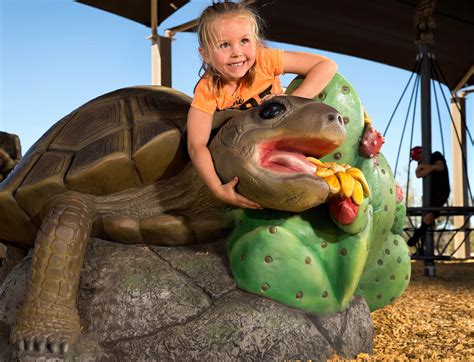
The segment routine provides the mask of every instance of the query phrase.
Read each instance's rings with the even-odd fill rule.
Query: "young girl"
[[[187,125],[188,135],[187,139],[189,155],[200,176],[216,197],[224,202],[246,208],[262,208],[259,204],[240,195],[234,190],[238,182],[238,177],[224,185],[217,175],[207,145],[210,136],[213,114],[217,110],[229,108],[238,108],[243,109],[257,105],[272,96],[284,93],[278,75],[285,73],[293,73],[305,76],[305,81],[291,94],[300,97],[313,98],[323,90],[337,71],[336,63],[323,56],[300,52],[292,52],[266,48],[260,35],[258,15],[244,3],[235,3],[228,1],[213,4],[205,9],[201,15],[198,27],[199,51],[203,60],[203,68],[205,72],[195,89],[194,98],[188,114]]]

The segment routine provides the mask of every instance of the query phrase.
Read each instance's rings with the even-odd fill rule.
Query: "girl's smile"
[[[204,51],[202,48],[200,51],[205,61],[209,63],[222,75],[226,82],[235,85],[248,71],[255,63],[257,44],[249,20],[242,18],[226,18],[222,20],[216,21],[213,25],[213,32],[216,38],[214,44]]]

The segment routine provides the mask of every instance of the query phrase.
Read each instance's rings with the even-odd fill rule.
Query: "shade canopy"
[[[149,27],[151,26],[151,0],[76,0],[77,2],[107,11],[132,20]],[[158,0],[158,25],[161,23],[178,9],[190,1],[188,0]]]
[[[415,43],[416,34],[415,27],[416,0],[365,0],[309,1],[279,0],[258,0],[254,3],[266,23],[266,35],[269,40],[300,45],[355,56],[409,70],[414,68],[418,47]],[[447,84],[452,88],[456,86],[474,63],[474,0],[437,0],[434,15],[435,22],[433,51],[437,61],[447,79]],[[472,75],[467,84],[474,84]]]
[[[345,0],[329,1],[309,0],[305,1],[285,0],[254,0],[254,5],[266,23],[265,32],[268,40],[298,45],[350,55],[409,70],[414,68],[418,47],[415,43],[416,34],[415,27],[416,6],[419,1],[430,2],[426,0]],[[474,64],[474,0],[437,0],[434,15],[435,23],[433,51],[450,88],[455,88]],[[150,0],[77,0],[79,2],[117,14],[150,27]],[[159,24],[180,7],[186,4],[188,0],[158,0]],[[466,78],[466,85],[474,85],[474,76]]]

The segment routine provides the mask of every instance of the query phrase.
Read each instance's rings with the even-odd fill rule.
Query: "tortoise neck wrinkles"
[[[177,215],[188,215],[211,209],[219,209],[221,204],[212,197],[210,192],[198,176],[196,170],[190,164],[177,175],[169,179],[161,180],[150,185],[134,188],[118,192],[110,195],[98,196],[89,195],[88,197],[91,204],[97,213],[97,216],[125,215],[129,215],[137,217],[146,217],[165,213],[169,213]]]

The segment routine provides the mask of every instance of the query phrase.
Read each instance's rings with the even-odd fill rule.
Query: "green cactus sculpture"
[[[338,74],[315,100],[325,103],[337,109],[343,117],[347,134],[345,143],[331,153],[321,158],[322,162],[335,162],[339,164],[348,164],[361,170],[370,189],[370,193],[359,206],[355,219],[350,224],[344,224],[332,217],[327,203],[301,213],[293,213],[270,210],[259,211],[241,210],[235,212],[236,227],[228,242],[228,252],[231,270],[239,287],[248,291],[315,314],[330,314],[344,310],[355,294],[365,297],[371,310],[380,308],[392,302],[401,295],[408,285],[410,277],[410,260],[407,246],[401,235],[406,208],[401,203],[397,204],[395,182],[390,168],[382,154],[375,155],[360,151],[361,139],[365,139],[368,126],[360,100],[353,88],[345,78]],[[296,78],[289,86],[287,92],[291,93],[301,82],[302,78]]]

